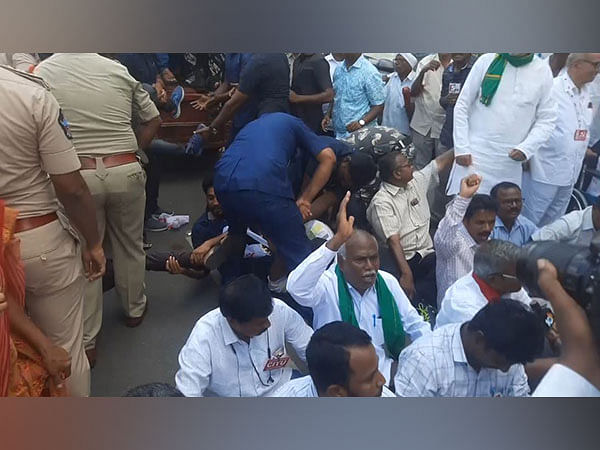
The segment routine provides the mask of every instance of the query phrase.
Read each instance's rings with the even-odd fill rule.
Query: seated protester
[[[520,252],[518,247],[507,241],[491,240],[481,244],[477,250],[474,257],[473,271],[459,279],[447,290],[443,298],[436,320],[436,328],[453,323],[462,323],[471,319],[486,304],[496,302],[503,298],[509,297],[522,302],[527,305],[531,304],[531,299],[523,288],[521,283],[516,277],[516,265]]]
[[[530,391],[528,380],[523,364],[533,360],[542,350],[544,343],[544,324],[529,307],[516,300],[504,299],[500,302],[489,303],[468,322],[448,325],[436,329],[432,334],[410,345],[400,355],[398,369],[394,382],[396,395],[403,397],[512,397],[527,396]]]
[[[323,140],[304,125],[300,119],[285,113],[264,114],[244,127],[216,164],[215,169],[214,188],[229,224],[229,237],[207,262],[211,266],[231,255],[242,252],[242,243],[248,227],[261,231],[266,238],[271,241],[276,249],[270,275],[273,290],[282,291],[286,274],[297,266],[311,251],[310,243],[306,235],[303,222],[311,217],[311,203],[330,178],[336,164],[335,153]],[[298,149],[318,160],[319,164],[312,179],[299,198],[295,198],[288,170],[289,163],[297,156]],[[255,157],[259,148],[261,158]]]
[[[574,211],[565,215],[556,221],[541,228],[531,236],[533,241],[542,241],[547,240],[556,241],[588,247],[594,235],[600,228],[600,197],[598,197],[594,205],[579,211]]]
[[[521,189],[517,184],[510,182],[501,182],[494,186],[490,192],[490,196],[496,204],[497,214],[495,225],[490,237],[494,239],[509,241],[520,247],[528,243],[531,239],[532,234],[537,231],[536,225],[521,214],[523,203]]]
[[[202,184],[207,204],[207,210],[193,225],[191,238],[194,251],[164,252],[155,251],[147,254],[146,261],[146,269],[154,271],[168,271],[174,274],[183,274],[192,278],[204,278],[210,271],[205,264],[207,256],[217,248],[227,237],[228,225],[219,202],[214,191],[213,181],[212,177],[207,177]],[[271,261],[270,254],[266,251],[253,239],[247,236],[247,243],[243,258],[230,259],[218,268],[224,283],[246,273],[254,273],[261,276],[265,276]]]
[[[368,154],[377,162],[381,157],[390,152],[396,151],[401,152],[411,159],[413,148],[405,144],[406,136],[396,129],[383,126],[374,125],[366,128],[362,128],[350,134],[344,141],[350,145],[356,153],[364,153]],[[366,211],[372,199],[379,189],[381,181],[377,173],[369,182],[355,192],[352,193],[352,197],[348,206],[348,213],[355,217],[355,227],[370,231],[370,225],[368,222]]]
[[[488,195],[475,195],[481,183],[481,177],[473,174],[462,179],[459,195],[448,205],[445,216],[440,222],[439,226],[434,236],[434,247],[436,254],[436,273],[438,308],[447,289],[457,280],[470,272],[473,268],[473,259],[477,246],[488,239],[494,227],[496,215],[496,205]]]
[[[316,330],[329,322],[342,320],[366,331],[372,337],[379,361],[379,369],[389,383],[392,379],[392,364],[405,344],[407,333],[413,341],[431,332],[431,327],[422,318],[411,304],[395,278],[390,274],[379,270],[379,255],[377,242],[374,236],[362,230],[353,230],[354,217],[347,218],[346,208],[351,195],[347,193],[340,206],[337,230],[333,238],[310,255],[288,276],[287,290],[294,300],[301,305],[312,308],[314,314],[313,325]],[[331,265],[337,254],[337,264]]]
[[[325,325],[316,331],[311,338],[306,349],[306,359],[310,375],[292,380],[280,388],[273,396],[278,397],[396,397],[385,385],[385,380],[378,368],[378,358],[370,336],[364,331],[345,322],[336,321]]]
[[[390,152],[379,160],[380,175],[382,182],[379,190],[372,200],[367,211],[369,221],[380,243],[384,248],[384,252],[388,252],[393,265],[392,273],[398,274],[400,283],[404,291],[415,305],[421,300],[435,308],[437,306],[435,284],[435,254],[431,237],[429,233],[431,216],[427,196],[428,189],[439,182],[439,173],[448,169],[453,161],[453,151],[447,151],[421,170],[415,172],[411,161],[399,152]]]
[[[305,350],[313,331],[297,313],[279,299],[272,299],[266,284],[253,275],[244,275],[222,288],[219,297],[219,308],[209,312],[197,322],[178,358],[180,367],[175,378],[177,388],[187,397],[215,396],[226,397],[257,397],[269,395],[291,379],[291,359],[284,353],[290,345],[301,360],[305,362]]]

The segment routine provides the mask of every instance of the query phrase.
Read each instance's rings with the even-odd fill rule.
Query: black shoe
[[[166,214],[170,216],[174,215],[174,211],[169,211],[165,210],[160,207],[156,207],[158,208],[151,214],[151,217],[157,220],[158,220],[161,215],[162,214]]]
[[[145,221],[144,228],[146,231],[155,232],[159,232],[164,231],[168,229],[166,222],[159,221],[159,220],[154,218],[153,216]]]

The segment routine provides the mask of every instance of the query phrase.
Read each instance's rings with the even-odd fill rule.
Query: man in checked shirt
[[[482,177],[474,173],[462,179],[459,195],[447,206],[445,217],[441,220],[437,231],[434,237],[434,247],[436,254],[437,303],[439,307],[446,291],[454,282],[472,270],[475,251],[481,243],[487,240],[494,228],[496,216],[496,204],[488,195],[476,194],[482,182]]]

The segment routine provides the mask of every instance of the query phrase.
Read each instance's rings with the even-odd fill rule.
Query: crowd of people
[[[134,389],[127,396],[317,397],[321,396],[394,397],[600,396],[600,357],[594,333],[583,310],[562,286],[556,268],[547,260],[538,260],[538,282],[542,295],[528,291],[516,270],[525,245],[540,240],[589,246],[600,227],[600,53],[541,54],[527,53],[434,53],[420,59],[410,53],[397,53],[391,74],[383,73],[362,53],[110,54],[52,54],[0,54],[0,333],[0,394],[4,396],[89,396],[106,285],[114,286],[129,328],[142,324],[148,307],[144,280],[149,269],[202,278],[219,273],[219,307],[200,317],[179,354],[174,386],[159,383]],[[144,233],[164,231],[171,213],[157,205],[162,158],[202,154],[209,141],[227,129],[227,142],[202,183],[207,211],[192,224],[192,250],[175,252],[151,250]],[[197,126],[186,146],[158,139],[162,119],[179,120],[185,102],[213,119]],[[576,187],[590,206],[570,211],[570,201]]]

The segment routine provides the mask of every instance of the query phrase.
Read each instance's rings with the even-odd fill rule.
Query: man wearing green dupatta
[[[375,237],[365,231],[353,229],[354,217],[347,217],[346,206],[351,196],[348,192],[339,207],[337,231],[333,238],[306,258],[288,277],[287,289],[291,296],[301,305],[312,308],[314,313],[313,325],[316,330],[328,323],[341,320],[362,329],[371,336],[379,361],[379,369],[386,379],[388,386],[393,378],[392,366],[399,353],[409,342],[406,335],[413,341],[431,333],[430,325],[422,318],[411,304],[394,276],[384,271],[379,271],[379,259],[378,246]],[[337,264],[331,265],[337,254]]]
[[[556,108],[551,93],[553,82],[552,72],[547,62],[529,53],[514,54],[504,53],[497,54],[492,53],[481,56],[474,64],[464,84],[454,110],[454,126],[453,133],[456,159],[451,173],[447,189],[448,194],[458,194],[461,179],[475,172],[483,177],[480,193],[488,194],[493,186],[501,182],[512,182],[520,186],[522,181],[522,163],[530,159],[549,138],[555,126]]]

